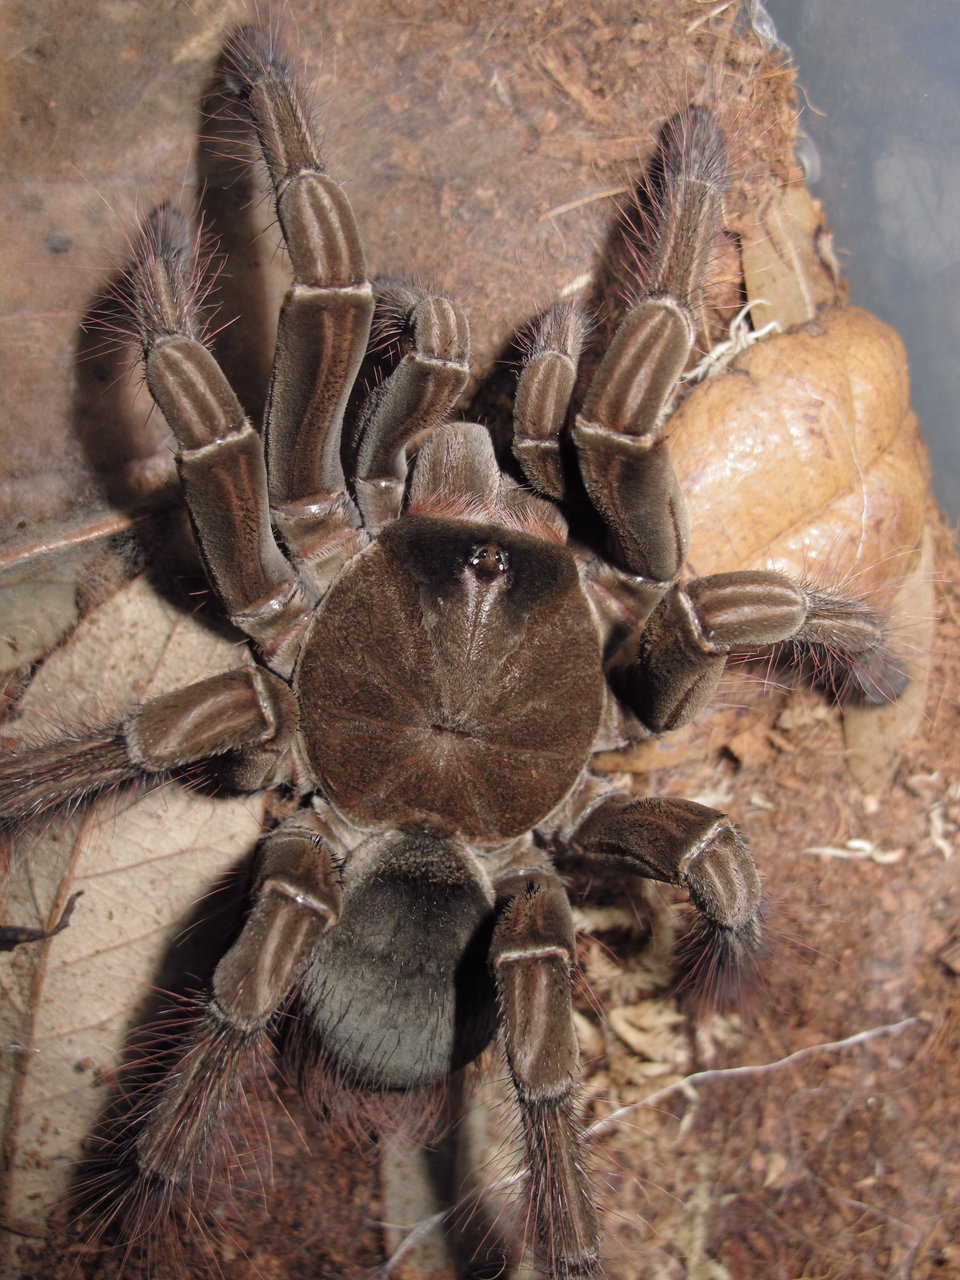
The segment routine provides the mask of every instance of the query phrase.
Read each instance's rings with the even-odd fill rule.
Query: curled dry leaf
[[[916,731],[923,713],[933,613],[929,550],[924,549],[929,510],[929,468],[916,417],[910,408],[908,363],[900,335],[877,318],[855,307],[824,308],[811,322],[751,345],[725,372],[695,388],[671,422],[673,452],[692,512],[691,569],[696,574],[731,571],[763,563],[815,583],[838,584],[868,600],[891,620],[892,641],[912,679],[905,696],[888,708],[847,708],[843,727],[852,771],[859,784],[874,791],[888,778],[906,738]],[[735,501],[722,501],[723,492],[737,495]]]
[[[740,354],[726,372],[694,389],[671,422],[671,445],[692,514],[691,565],[694,573],[724,572],[762,563],[811,579],[842,583],[888,610],[895,587],[919,559],[926,509],[927,465],[915,417],[909,407],[909,377],[903,344],[895,331],[870,314],[854,307],[833,307],[793,331],[768,337]],[[724,490],[736,495],[736,501],[720,506],[710,498]]]
[[[110,1097],[109,1084],[123,1057],[125,1037],[136,1024],[171,947],[189,921],[196,905],[257,841],[263,805],[258,797],[212,797],[173,783],[143,794],[124,790],[86,810],[16,834],[6,887],[5,922],[50,930],[70,896],[83,889],[67,928],[47,939],[0,956],[0,1035],[12,1049],[0,1058],[0,1096],[4,1110],[4,1149],[7,1157],[1,1198],[7,1224],[25,1234],[41,1234],[48,1213],[65,1191],[85,1139]],[[39,671],[6,731],[7,736],[41,736],[82,717],[108,718],[118,710],[182,684],[184,670],[209,674],[237,665],[237,647],[161,598],[140,578],[91,614]]]

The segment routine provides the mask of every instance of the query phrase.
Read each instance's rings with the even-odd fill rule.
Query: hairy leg
[[[597,1218],[582,1165],[576,1108],[579,1055],[572,1019],[570,969],[574,954],[574,932],[570,908],[562,884],[549,874],[535,871],[527,875],[521,872],[496,888],[507,897],[492,942],[491,959],[500,999],[507,1057],[521,1115],[531,1180],[531,1193],[538,1249],[550,1275],[568,1280],[580,1280],[600,1272]]]
[[[681,981],[709,1003],[723,1003],[736,997],[762,946],[760,879],[746,843],[734,825],[722,813],[692,801],[669,797],[634,798],[613,790],[594,802],[560,839],[573,856],[592,866],[659,881],[685,888],[700,915],[681,956]]]
[[[117,784],[157,775],[206,759],[230,755],[232,780],[243,789],[256,790],[290,776],[289,747],[299,719],[293,694],[282,680],[258,667],[242,667],[148,701],[117,724],[83,731],[75,736],[13,752],[0,759],[0,822],[27,819],[68,803],[81,801]]]

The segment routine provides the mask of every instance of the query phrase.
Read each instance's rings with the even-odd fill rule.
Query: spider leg
[[[572,1019],[570,969],[574,954],[574,929],[569,905],[562,884],[546,872],[518,873],[496,889],[507,899],[496,928],[491,949],[491,961],[497,984],[509,1067],[518,1100],[530,1168],[531,1192],[537,1242],[549,1275],[574,1280],[598,1274],[600,1268],[597,1220],[581,1164],[579,1132],[576,1113],[579,1054]]]
[[[761,887],[756,867],[744,840],[724,814],[694,802],[672,797],[633,798],[614,790],[592,805],[563,842],[574,856],[585,858],[587,864],[684,887],[700,914],[700,924],[686,960],[688,978],[708,988],[702,994],[715,998],[737,988],[761,946]]]
[[[359,427],[353,489],[367,529],[372,531],[400,515],[408,475],[407,446],[416,436],[421,438],[447,420],[466,383],[468,374],[469,324],[459,305],[445,298],[429,295],[412,287],[391,281],[378,283],[378,319],[383,315],[411,346],[389,376],[368,398]]]
[[[690,723],[713,697],[730,651],[792,644],[819,664],[821,680],[836,697],[851,691],[867,702],[883,703],[900,695],[906,679],[895,658],[884,645],[884,622],[862,602],[827,592],[814,591],[775,571],[742,571],[694,579],[671,587],[646,623],[616,649],[607,661],[607,674],[619,697],[649,730],[657,733]]]
[[[309,610],[299,579],[278,546],[271,529],[265,467],[260,439],[244,414],[221,369],[199,336],[202,330],[196,296],[196,247],[187,220],[166,205],[154,212],[144,231],[128,278],[139,328],[147,386],[179,443],[177,459],[183,489],[207,572],[233,622],[261,647],[266,657],[283,668],[283,653],[294,645]]]
[[[170,1192],[188,1190],[192,1176],[203,1167],[204,1159],[225,1110],[240,1101],[242,1082],[266,1036],[267,1026],[301,976],[322,934],[337,923],[340,912],[340,863],[321,834],[320,822],[308,811],[301,811],[268,835],[263,842],[254,905],[238,939],[216,967],[210,995],[181,1052],[178,1062],[160,1087],[159,1096],[151,1093],[146,1118],[134,1141],[138,1176]]]
[[[93,795],[120,783],[159,774],[213,757],[225,756],[231,781],[243,790],[255,790],[275,783],[290,775],[289,745],[299,720],[295,701],[286,683],[265,670],[250,666],[229,671],[148,701],[119,723],[44,745],[25,748],[0,758],[0,822],[21,820]]]
[[[364,543],[358,510],[346,490],[341,454],[343,423],[348,400],[367,348],[375,302],[352,209],[341,187],[325,172],[304,92],[267,31],[245,27],[234,35],[227,50],[226,80],[255,128],[275,193],[278,218],[294,271],[294,282],[285,299],[280,316],[273,373],[265,418],[265,439],[272,517],[306,584],[320,597],[345,561]]]
[[[586,491],[608,528],[614,562],[631,573],[656,582],[669,582],[678,574],[686,554],[689,521],[664,434],[668,403],[693,346],[701,291],[714,239],[721,227],[722,196],[727,180],[725,156],[717,128],[706,109],[689,108],[666,127],[658,159],[657,180],[652,189],[654,254],[647,291],[621,323],[589,387],[572,432]]]
[[[694,343],[702,283],[720,224],[722,195],[727,179],[723,147],[712,117],[703,109],[689,108],[666,127],[660,150],[658,180],[651,190],[654,255],[646,291],[620,324],[592,381],[570,432],[587,495],[607,527],[612,561],[621,569],[654,585],[670,583],[678,574],[686,554],[689,522],[664,435],[668,404]],[[530,355],[520,381],[515,419],[516,453],[531,483],[554,498],[565,496],[558,442],[570,402],[585,325],[575,309],[559,305],[544,314],[534,332]]]
[[[578,362],[585,342],[586,319],[577,308],[569,304],[555,303],[537,318],[530,335],[528,352],[518,383],[514,406],[513,452],[530,484],[539,492],[559,501],[567,495],[560,441],[576,382]]]

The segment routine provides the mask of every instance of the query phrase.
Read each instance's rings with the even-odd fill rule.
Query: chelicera
[[[236,789],[286,786],[302,798],[298,810],[263,837],[251,912],[221,963],[176,1068],[157,1088],[127,1151],[135,1195],[169,1198],[188,1190],[231,1094],[282,1009],[295,1000],[303,1037],[349,1088],[395,1091],[438,1085],[502,1037],[529,1160],[536,1249],[547,1274],[581,1278],[600,1271],[599,1228],[576,1126],[578,1053],[570,1007],[574,928],[562,876],[567,860],[684,887],[699,914],[687,968],[735,978],[762,948],[760,880],[744,841],[726,815],[688,800],[631,797],[587,769],[593,753],[688,723],[710,699],[733,649],[796,646],[867,697],[888,697],[898,684],[879,620],[863,604],[760,569],[681,581],[688,527],[665,436],[667,405],[695,343],[701,285],[720,224],[726,169],[722,140],[708,111],[690,107],[666,127],[659,155],[650,274],[580,394],[577,374],[590,327],[573,305],[554,304],[532,324],[516,393],[513,460],[499,461],[486,428],[454,417],[468,374],[469,326],[458,304],[391,281],[368,281],[360,237],[345,193],[324,170],[303,93],[268,32],[244,28],[228,44],[224,81],[258,134],[294,276],[281,316],[263,437],[248,422],[201,334],[192,233],[183,217],[164,207],[150,219],[128,278],[148,386],[176,437],[183,492],[207,574],[232,623],[252,642],[250,662],[134,708],[121,722],[9,756],[0,767],[0,816],[16,821],[114,785],[207,762]],[[358,377],[374,332],[394,354],[384,378],[366,395]]]

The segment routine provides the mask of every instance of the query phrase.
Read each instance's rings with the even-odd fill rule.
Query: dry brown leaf
[[[844,733],[851,775],[863,790],[876,798],[881,794],[898,762],[907,740],[921,728],[926,711],[926,699],[930,677],[936,616],[933,539],[931,529],[924,534],[921,556],[899,586],[890,610],[893,621],[892,644],[903,657],[911,682],[897,703],[883,707],[848,707],[844,713]]]
[[[212,798],[171,783],[144,795],[123,793],[69,817],[46,822],[39,832],[28,827],[16,837],[5,915],[7,922],[45,928],[55,923],[68,897],[82,890],[68,927],[44,943],[30,943],[0,957],[0,1036],[16,1050],[0,1059],[0,1090],[5,1112],[5,1215],[21,1229],[39,1231],[67,1184],[82,1144],[108,1099],[109,1089],[97,1086],[117,1069],[137,1009],[155,984],[167,952],[201,898],[254,847],[261,824],[262,802],[258,797]],[[237,664],[238,648],[157,596],[143,578],[137,580],[85,620],[67,643],[42,666],[7,731],[29,737],[51,733],[63,724],[105,719],[136,702]]]
[[[827,309],[809,324],[757,343],[737,357],[729,371],[695,388],[670,422],[671,448],[690,508],[693,525],[690,565],[699,574],[766,565],[825,584],[839,582],[885,609],[897,585],[918,561],[926,515],[928,469],[915,418],[909,408],[909,379],[903,344],[894,330],[864,311],[850,307]],[[722,491],[737,497],[724,505],[715,500]]]
[[[778,189],[761,205],[748,211],[741,232],[741,261],[747,297],[751,303],[751,320],[758,331],[773,321],[782,330],[813,320],[819,308],[845,300],[846,285],[840,280],[821,206],[803,185],[794,183]]]

